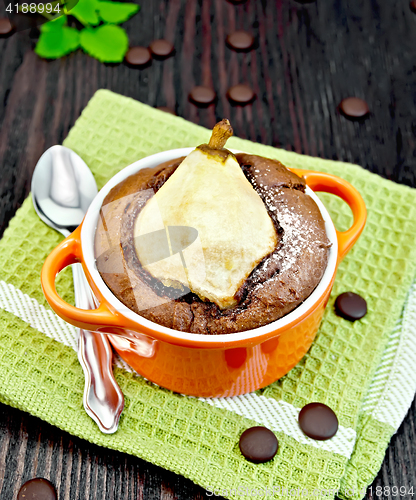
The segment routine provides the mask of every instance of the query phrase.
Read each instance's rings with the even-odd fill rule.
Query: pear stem
[[[213,149],[222,149],[225,145],[229,137],[233,136],[233,130],[228,119],[223,119],[214,126],[210,140],[208,146]]]

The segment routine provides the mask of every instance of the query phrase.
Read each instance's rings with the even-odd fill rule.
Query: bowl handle
[[[57,293],[55,285],[55,279],[57,274],[67,266],[78,262],[82,262],[82,254],[80,236],[82,224],[70,235],[57,246],[49,255],[45,261],[41,271],[41,281],[43,292],[51,308],[63,319],[67,322],[79,328],[87,330],[98,330],[104,326],[111,326],[118,327],[122,325],[119,316],[108,307],[105,301],[102,301],[97,309],[88,310],[80,309],[69,304],[62,299]]]
[[[342,260],[355,243],[363,230],[365,225],[367,214],[365,203],[359,192],[350,183],[339,177],[330,174],[294,168],[290,170],[300,176],[304,177],[307,185],[314,191],[318,191],[330,193],[338,196],[346,202],[352,210],[353,218],[353,224],[347,231],[340,231],[336,230],[338,241],[338,263]]]

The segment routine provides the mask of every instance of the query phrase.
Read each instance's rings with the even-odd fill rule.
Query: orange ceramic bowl
[[[140,374],[159,385],[180,393],[201,397],[220,397],[240,395],[266,386],[283,376],[301,360],[311,345],[317,333],[334,281],[338,264],[356,242],[365,225],[366,209],[362,198],[356,189],[344,180],[332,175],[312,171],[292,169],[296,174],[305,176],[307,187],[307,193],[315,200],[324,218],[328,237],[332,244],[326,269],[320,283],[308,298],[294,310],[279,320],[255,329],[226,335],[210,336],[177,331],[152,322],[135,313],[119,301],[105,284],[96,268],[94,253],[94,237],[100,208],[105,197],[116,184],[143,168],[155,166],[168,160],[189,154],[193,147],[162,152],[143,159],[125,168],[110,180],[98,194],[92,203],[81,225],[50,254],[44,264],[41,275],[42,286],[46,298],[54,311],[66,321],[77,327],[93,331],[108,333],[111,344],[121,357]],[[81,262],[89,283],[100,304],[96,310],[82,310],[68,304],[59,297],[55,288],[55,277],[64,267],[77,262]],[[326,209],[313,191],[329,192],[342,198],[351,208],[354,220],[350,229],[344,232],[337,231]]]

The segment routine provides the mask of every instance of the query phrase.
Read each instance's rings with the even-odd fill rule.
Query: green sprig
[[[125,54],[128,49],[128,38],[126,32],[118,26],[106,24],[95,28],[86,28],[80,32],[80,44],[84,51],[102,62],[119,62],[123,60]]]
[[[59,58],[70,53],[80,47],[88,54],[102,62],[109,62],[114,63],[122,61],[128,49],[128,38],[125,30],[117,25],[126,21],[140,9],[136,4],[104,0],[79,0],[77,4],[71,9],[64,8],[64,14],[42,25],[41,32],[35,51],[40,57],[51,59]],[[67,15],[72,15],[85,26],[81,31],[67,26]]]

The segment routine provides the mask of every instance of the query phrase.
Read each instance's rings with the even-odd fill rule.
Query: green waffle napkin
[[[204,400],[183,396],[155,386],[119,363],[114,372],[127,401],[117,433],[104,436],[82,407],[83,373],[77,361],[75,331],[52,312],[41,291],[39,276],[43,261],[62,237],[42,223],[36,215],[29,196],[11,221],[0,243],[0,401],[37,416],[66,431],[97,444],[132,454],[187,477],[207,489],[207,496],[271,498],[275,497],[330,498],[337,494],[344,498],[362,498],[380,467],[389,440],[400,424],[412,400],[415,388],[415,349],[416,287],[412,287],[416,269],[416,191],[393,183],[353,165],[303,156],[232,137],[228,147],[278,159],[288,166],[330,172],[348,180],[362,193],[368,209],[368,223],[359,241],[341,264],[319,333],[308,353],[290,373],[268,387],[247,396]],[[64,142],[84,159],[94,173],[99,188],[120,169],[145,156],[168,149],[197,145],[208,140],[210,131],[106,90],[100,90],[93,97]],[[323,402],[333,408],[339,418],[340,430],[330,441],[320,442],[305,437],[298,429],[297,414],[302,406],[311,401]],[[239,451],[238,438],[245,429],[259,423],[273,429],[279,441],[279,451],[271,462],[256,465],[245,460]],[[368,313],[362,320],[351,323],[335,315],[333,305],[337,294],[350,290],[360,294],[368,301]],[[351,223],[351,213],[344,203],[330,195],[322,195],[338,229],[346,229]],[[58,277],[58,291],[67,301],[73,301],[72,274],[67,270]]]

